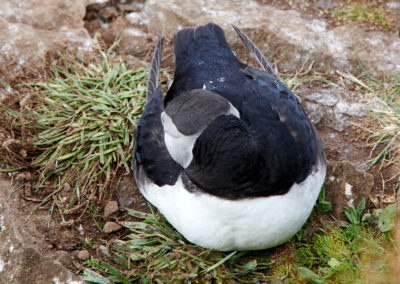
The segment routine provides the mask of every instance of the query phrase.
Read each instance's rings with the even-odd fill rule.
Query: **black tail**
[[[229,48],[225,36],[224,31],[218,26],[212,23],[203,26],[199,26],[199,27],[195,29],[189,28],[183,29],[174,35],[174,45],[175,55],[177,58],[182,54],[184,54],[191,45],[193,43],[200,40],[205,41],[211,40],[212,41],[218,41],[220,45],[224,46]]]
[[[183,67],[186,59],[191,57],[191,52],[195,52],[199,50],[200,46],[206,46],[222,48],[230,50],[229,46],[226,40],[224,32],[220,27],[210,22],[209,24],[197,27],[196,29],[188,28],[180,31],[174,35],[174,47],[176,62],[176,68],[175,73],[179,73],[181,67]]]

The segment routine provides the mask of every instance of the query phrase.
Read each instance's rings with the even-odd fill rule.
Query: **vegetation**
[[[228,283],[255,283],[261,281],[274,281],[278,283],[294,283],[299,280],[321,283],[329,282],[338,283],[347,283],[363,279],[375,283],[391,281],[391,261],[395,256],[395,242],[391,232],[396,220],[396,209],[394,204],[382,209],[363,214],[365,204],[365,200],[360,203],[357,208],[347,208],[346,212],[350,222],[335,222],[316,212],[326,212],[330,204],[323,197],[323,190],[310,220],[298,234],[286,245],[273,249],[256,252],[219,252],[205,249],[188,243],[164,218],[153,211],[149,214],[127,209],[129,215],[135,217],[135,221],[121,223],[131,232],[125,239],[113,241],[109,248],[99,246],[105,258],[88,260],[84,263],[91,269],[85,269],[86,281],[97,283],[133,283],[137,281],[145,282],[188,281],[207,283],[221,282]],[[324,222],[319,218],[324,218]]]
[[[382,27],[391,28],[392,24],[390,20],[386,17],[384,9],[374,6],[363,4],[352,4],[348,5],[343,5],[343,7],[332,12],[333,16],[338,18],[340,22],[359,21],[365,22],[371,25]]]
[[[380,162],[379,170],[392,165],[399,167],[400,163],[400,103],[399,99],[400,91],[400,72],[385,81],[381,81],[375,78],[365,70],[360,63],[362,71],[358,80],[364,85],[363,89],[368,93],[374,94],[375,103],[370,105],[367,110],[367,114],[372,118],[372,122],[365,125],[359,125],[367,134],[366,138],[367,146],[371,147],[371,167]]]

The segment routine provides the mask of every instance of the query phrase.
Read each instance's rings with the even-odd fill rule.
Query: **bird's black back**
[[[186,174],[194,185],[211,194],[231,199],[247,197],[266,196],[286,193],[295,182],[300,183],[307,177],[315,160],[316,148],[313,130],[303,109],[297,99],[286,86],[271,74],[249,67],[239,61],[228,45],[221,28],[211,23],[194,29],[186,29],[177,33],[174,38],[176,65],[174,81],[167,94],[165,105],[186,90],[205,88],[223,96],[240,111],[240,120],[232,116],[228,119],[219,119],[209,126],[198,139],[193,150],[193,161],[186,170]],[[234,125],[237,130],[232,130]]]
[[[221,28],[212,23],[195,29],[183,29],[174,36],[176,64],[174,79],[164,101],[165,107],[183,93],[195,89],[206,89],[220,95],[229,101],[240,112],[240,119],[233,115],[221,115],[208,125],[195,142],[193,149],[193,158],[186,170],[180,167],[172,160],[168,162],[165,144],[162,145],[162,164],[157,157],[152,158],[152,153],[158,153],[158,149],[146,148],[145,140],[137,145],[141,150],[136,154],[144,163],[148,176],[160,186],[172,183],[180,173],[186,186],[190,191],[201,191],[227,199],[236,199],[285,194],[294,183],[299,183],[305,180],[315,163],[317,150],[322,148],[322,144],[316,142],[316,135],[303,109],[294,94],[273,74],[252,68],[240,62],[227,44],[224,33]],[[151,136],[152,131],[160,131],[161,123],[158,119],[159,115],[157,110],[154,124],[158,127],[142,127],[141,132]],[[163,168],[161,177],[157,177],[157,170]],[[148,107],[149,119],[154,112]]]

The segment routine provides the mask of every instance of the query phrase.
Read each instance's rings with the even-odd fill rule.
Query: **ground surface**
[[[66,267],[74,273],[81,273],[82,259],[78,259],[78,253],[83,250],[82,237],[89,238],[94,242],[106,244],[107,240],[119,238],[127,233],[123,230],[109,234],[102,232],[95,221],[101,220],[103,213],[101,207],[90,216],[74,226],[60,226],[60,215],[56,213],[50,217],[46,214],[50,206],[36,201],[51,192],[43,192],[38,196],[31,192],[26,195],[26,188],[19,186],[18,177],[14,176],[12,181],[7,175],[3,175],[1,183],[2,193],[0,200],[5,202],[0,209],[0,217],[10,208],[15,205],[16,210],[8,210],[9,218],[16,221],[0,230],[0,239],[7,243],[13,241],[15,234],[20,245],[14,250],[21,253],[21,259],[30,253],[36,257],[36,253],[23,248],[33,247],[41,253],[36,262],[49,261],[53,258],[61,260],[62,265],[53,268],[53,276],[60,275],[64,281],[72,281],[72,274],[62,268]],[[345,171],[354,173],[347,176],[348,183],[353,183],[360,172],[369,168],[371,157],[371,148],[366,147],[365,132],[353,124],[366,125],[372,122],[361,113],[361,108],[373,99],[361,91],[358,85],[347,81],[342,87],[336,84],[342,80],[337,74],[323,74],[324,79],[336,83],[334,86],[318,81],[309,81],[299,85],[296,91],[311,118],[315,123],[325,141],[327,158],[333,164],[327,178],[335,177],[332,169],[345,167]],[[146,21],[146,15],[142,13],[143,2],[129,2],[122,4],[117,1],[110,1],[106,6],[97,3],[88,5],[84,17],[84,25],[91,37],[100,33],[99,42],[105,48],[109,47],[119,36],[122,40],[116,50],[124,56],[131,67],[141,66],[149,61],[158,37],[149,31]],[[363,197],[369,194],[373,197],[369,206],[381,206],[394,201],[398,169],[394,167],[388,167],[381,170],[376,166],[367,171],[373,177],[374,185],[367,183],[368,177],[361,178],[358,185],[353,184],[355,191],[353,201],[356,205]],[[282,10],[297,10],[306,20],[319,19],[325,21],[332,28],[347,24],[352,19],[332,17],[332,9],[339,9],[352,1],[259,1],[263,5],[271,5]],[[374,22],[373,20],[353,19],[365,32],[398,33],[400,8],[395,1],[357,1],[356,3],[365,4],[382,9],[387,16],[385,22]],[[122,180],[117,190],[111,193],[109,199],[116,200],[122,205],[141,211],[148,210],[145,201],[135,189],[131,175],[127,174]],[[172,75],[174,66],[171,39],[167,37],[163,61],[163,68]],[[338,185],[333,182],[329,185],[332,190],[328,197],[333,200],[334,205],[341,206],[348,204],[348,200],[336,201],[335,196]],[[8,261],[14,261],[8,246],[9,254],[2,256],[0,263],[0,274]],[[16,283],[24,283],[29,276],[15,272]],[[43,271],[43,266],[37,266],[29,270],[33,277]],[[9,233],[9,226],[23,228],[22,233]],[[292,72],[281,72],[282,77],[290,82]],[[328,99],[320,100],[315,94],[331,94]],[[95,248],[88,248],[90,255],[99,255]],[[14,82],[7,82],[12,86],[20,82],[21,77],[16,77]],[[348,168],[339,162],[350,161],[352,165]],[[343,216],[342,210],[337,210],[337,217]],[[337,170],[339,177],[343,178],[343,171]],[[26,75],[33,79],[37,73]],[[370,188],[371,192],[365,192],[365,186]],[[45,278],[41,284],[45,282],[54,278]],[[117,219],[125,219],[121,214]],[[24,221],[29,215],[29,221]]]

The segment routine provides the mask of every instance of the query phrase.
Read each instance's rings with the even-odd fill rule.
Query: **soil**
[[[60,225],[62,220],[60,215],[53,213],[53,226],[48,226],[39,219],[33,217],[30,226],[36,227],[45,237],[49,245],[49,250],[60,250],[76,252],[82,248],[82,240],[83,236],[91,238],[95,243],[106,244],[107,240],[123,237],[127,232],[122,230],[109,234],[104,234],[97,224],[102,222],[102,210],[100,206],[99,209],[88,217],[81,220],[80,224],[72,223]],[[142,2],[124,1],[124,5],[116,1],[109,1],[103,4],[97,3],[88,6],[85,18],[85,27],[93,37],[98,32],[100,43],[107,49],[119,36],[121,31],[129,27],[137,29],[147,34],[147,27],[143,24],[131,23],[124,17],[128,12],[140,12]],[[334,132],[338,137],[338,141],[344,145],[351,145],[356,149],[356,153],[345,154],[336,147],[327,146],[326,154],[329,161],[357,160],[362,164],[366,165],[370,159],[371,149],[365,146],[365,133],[355,126],[348,126],[341,132]],[[328,8],[339,8],[351,1],[293,1],[289,0],[279,1],[258,0],[258,2],[277,6],[283,9],[294,9],[299,11],[306,17],[317,19],[327,19],[329,24],[333,26],[342,24],[332,14]],[[389,201],[394,201],[395,191],[397,183],[398,170],[394,167],[388,167],[380,170],[378,165],[371,168],[368,172],[374,176],[375,186],[372,195],[373,206],[381,206]],[[128,204],[122,204],[140,211],[148,211],[147,203],[135,188],[132,176],[127,174],[122,180],[117,192],[111,193],[110,200],[119,200],[120,206],[129,194],[132,201]],[[117,51],[125,57],[133,56],[145,62],[149,62],[154,48],[158,40],[157,35],[133,38],[128,49],[118,47]],[[26,212],[31,212],[41,198],[50,192],[43,191],[40,196],[31,191],[28,183],[23,189],[25,197],[22,201]],[[162,66],[169,74],[173,74],[174,62],[172,40],[167,38],[164,46]],[[367,29],[397,29],[393,12],[388,12],[388,21],[394,24],[389,28],[376,26],[363,22],[359,23]],[[21,77],[15,77],[10,85],[15,86],[22,81],[28,81],[35,78],[33,74],[27,74]],[[81,272],[82,267],[79,260],[67,264],[68,268],[77,273]],[[384,4],[390,1],[358,1],[369,3],[373,6],[384,8]],[[51,204],[45,204],[31,214],[39,215],[48,210]],[[329,133],[334,130],[318,123],[317,127],[321,133]],[[88,248],[90,255],[103,256],[93,248]],[[116,220],[123,220],[129,218],[121,213]],[[16,104],[15,100],[10,100],[9,104]],[[2,178],[9,178],[4,174]],[[75,227],[81,228],[79,231]]]

